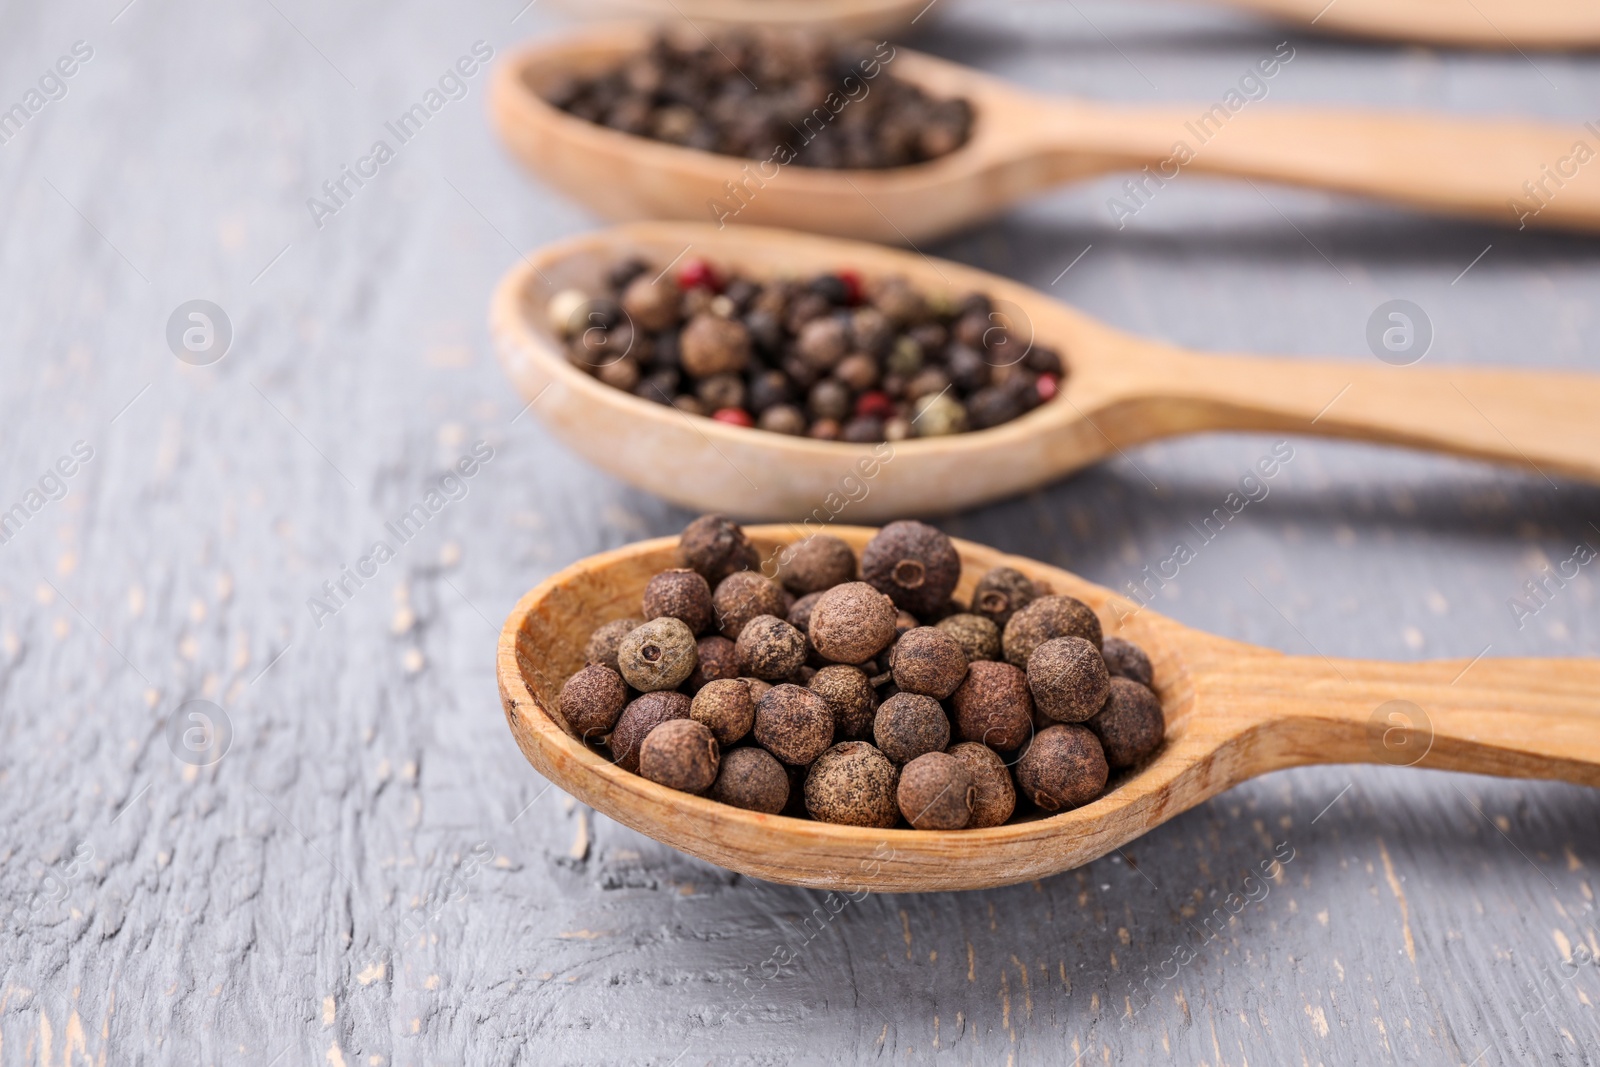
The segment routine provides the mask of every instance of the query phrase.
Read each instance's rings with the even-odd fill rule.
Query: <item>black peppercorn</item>
[[[1153,684],[1153,670],[1151,662],[1145,652],[1137,646],[1123,639],[1115,637],[1105,637],[1102,646],[1102,653],[1111,676],[1127,678],[1148,687]]]
[[[800,765],[810,763],[830,746],[834,732],[833,711],[821,696],[800,686],[786,683],[775,686],[758,699],[753,732],[755,740],[785,763]]]
[[[812,764],[804,782],[805,809],[814,819],[829,823],[887,829],[894,827],[899,817],[896,795],[899,772],[893,763],[870,743],[847,741],[827,749]]]
[[[687,526],[680,538],[679,555],[684,565],[700,573],[714,590],[726,576],[736,572],[756,569],[760,564],[759,553],[750,543],[739,525],[720,515],[710,514],[699,517]]]
[[[695,570],[683,568],[663,571],[652,577],[646,587],[643,599],[643,610],[646,618],[674,617],[685,623],[693,633],[699,634],[706,630],[713,618],[711,589],[704,577]]]
[[[1070,636],[1049,640],[1038,646],[1028,660],[1027,675],[1028,686],[1041,715],[1054,721],[1074,723],[1087,720],[1100,710],[1109,692],[1110,680],[1103,658],[1093,644],[1080,637]]]
[[[960,646],[951,637],[935,627],[918,627],[903,634],[894,646],[891,658],[891,669],[895,683],[902,691],[943,699],[955,692],[967,675],[968,661]]]
[[[1081,806],[1097,798],[1103,791],[1109,775],[1109,770],[1102,747],[1093,732],[1080,725],[1056,725],[1039,732],[1017,763],[1015,770],[1018,787],[1036,805],[1049,813]]]
[[[895,763],[905,763],[927,752],[941,751],[948,745],[950,734],[949,720],[937,700],[920,694],[896,693],[881,704],[874,719],[873,734],[878,748]]]
[[[951,697],[955,734],[964,741],[979,742],[1001,751],[1014,750],[1026,742],[1033,731],[1034,704],[1024,672],[1010,664],[993,661],[977,661],[969,666],[966,679]]]
[[[590,664],[567,679],[559,696],[559,710],[569,727],[582,739],[608,734],[614,726],[627,700],[627,690],[618,672],[599,664]]]
[[[1144,685],[1126,677],[1112,677],[1109,695],[1103,707],[1085,723],[1101,740],[1108,766],[1119,768],[1134,766],[1156,750],[1163,740],[1165,723],[1160,701],[1156,694]]]
[[[884,527],[867,544],[862,554],[861,569],[864,580],[892,598],[896,605],[918,616],[931,616],[948,601],[960,578],[961,562],[951,540],[939,530],[916,521],[899,521]]]
[[[966,827],[971,820],[976,793],[971,774],[960,760],[940,751],[927,753],[910,761],[902,768],[896,794],[898,808],[914,828],[921,830],[958,830]]]

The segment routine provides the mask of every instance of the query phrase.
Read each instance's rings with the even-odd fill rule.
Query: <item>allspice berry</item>
[[[645,692],[675,689],[687,679],[696,665],[697,647],[693,632],[679,618],[663,617],[648,622],[625,635],[617,648],[619,672],[634,689]]]
[[[711,680],[737,678],[744,674],[744,667],[734,642],[719,635],[701,637],[697,643],[697,664],[685,682],[691,692],[697,693]]]
[[[1017,783],[1023,794],[1048,813],[1079,807],[1097,798],[1103,791],[1109,775],[1109,768],[1101,745],[1092,731],[1080,725],[1055,725],[1038,733],[1015,767]]]
[[[643,740],[657,725],[668,720],[689,718],[691,701],[685,694],[669,691],[645,693],[628,704],[617,721],[607,742],[616,765],[635,774],[639,769],[639,748]]]
[[[1000,751],[1011,751],[1023,745],[1033,733],[1034,704],[1024,672],[1008,663],[978,660],[969,666],[966,679],[951,697],[955,735],[964,742],[978,742]]]
[[[901,692],[886,699],[880,706],[874,719],[873,736],[878,748],[895,763],[906,763],[925,753],[945,750],[950,738],[950,723],[938,700],[924,695]]]
[[[905,633],[893,647],[891,659],[891,670],[896,685],[904,692],[921,694],[939,699],[948,697],[955,692],[967,675],[968,661],[960,646],[948,635],[935,627],[918,627]]]
[[[746,746],[724,753],[719,772],[708,794],[712,799],[744,809],[770,814],[781,813],[789,800],[789,782],[787,773],[777,759],[760,747]]]
[[[1110,679],[1104,661],[1096,647],[1084,638],[1070,636],[1052,639],[1038,646],[1028,661],[1027,674],[1028,686],[1041,716],[1058,722],[1073,723],[1086,721],[1098,712],[1108,696]]]
[[[840,584],[855,580],[857,565],[855,553],[847,543],[835,536],[824,534],[815,534],[791,546],[784,552],[779,572],[779,578],[783,585],[797,595],[819,592]]]
[[[739,571],[724,578],[716,587],[713,597],[713,607],[716,625],[723,636],[737,640],[745,625],[758,616],[769,615],[782,618],[786,613],[782,590],[778,585],[756,571]]]
[[[822,597],[823,592],[814,592],[798,597],[790,607],[785,620],[803,633],[808,633],[811,614],[815,605]]]
[[[755,701],[748,683],[741,678],[709,681],[693,698],[690,708],[690,718],[708,727],[720,745],[729,746],[745,737],[752,727],[755,713]]]
[[[831,747],[822,753],[811,766],[804,783],[805,810],[815,819],[829,823],[887,829],[895,826],[900,816],[895,796],[899,773],[894,764],[878,749],[864,742],[848,741]]]
[[[796,628],[774,615],[759,615],[748,622],[740,632],[736,644],[737,652],[748,672],[758,678],[775,682],[789,678],[804,664],[806,656],[806,638]]]
[[[703,724],[690,719],[678,719],[661,723],[650,732],[640,746],[640,775],[658,784],[687,792],[698,793],[708,788],[715,781],[720,763],[719,749],[711,731]]]
[[[567,679],[559,696],[559,710],[566,722],[579,737],[585,739],[610,733],[627,701],[627,690],[618,672],[599,664],[590,664]]]
[[[967,827],[972,817],[976,791],[971,775],[962,762],[942,751],[923,754],[902,767],[896,794],[898,808],[914,828],[921,830],[957,830]]]
[[[707,311],[694,316],[679,337],[681,367],[685,372],[696,379],[718,374],[738,374],[744,371],[749,361],[751,344],[750,332],[741,322],[722,318]]]
[[[1102,651],[1108,670],[1113,677],[1125,677],[1148,687],[1153,684],[1153,667],[1147,654],[1139,647],[1121,638],[1115,637],[1105,637],[1102,646]]]
[[[876,693],[867,674],[858,667],[847,665],[829,665],[818,670],[808,684],[808,688],[823,698],[834,712],[836,737],[849,740],[863,740],[871,738],[874,718],[878,702]]]
[[[1003,628],[1013,615],[1039,596],[1035,582],[1016,569],[1005,566],[998,566],[983,574],[975,588],[972,600],[972,610],[990,619]]]
[[[1002,640],[1005,659],[1015,665],[1025,669],[1034,650],[1047,641],[1066,636],[1075,636],[1088,640],[1098,651],[1103,641],[1101,625],[1093,610],[1077,599],[1067,596],[1045,596],[1034,601],[1017,612],[1005,626]]]
[[[949,537],[932,526],[917,521],[898,521],[882,528],[868,543],[862,553],[861,568],[863,580],[891,597],[896,605],[918,616],[933,617],[949,599],[959,580],[961,568],[960,558]]]
[[[710,624],[713,616],[711,588],[703,576],[693,569],[680,568],[663,571],[652,577],[646,587],[643,598],[643,609],[646,618],[674,617],[681,620],[697,635],[705,631]]]
[[[969,829],[983,828],[1001,825],[1011,817],[1015,809],[1016,795],[1010,771],[1001,757],[985,745],[971,742],[963,742],[952,746],[947,752],[961,762],[971,776],[974,786],[974,796],[971,819],[968,824]]]
[[[677,324],[681,295],[675,279],[665,276],[653,281],[647,271],[628,284],[621,297],[622,307],[636,328],[652,332],[664,331]]]
[[[641,618],[630,617],[611,621],[603,624],[593,631],[585,647],[585,660],[589,663],[605,665],[613,670],[618,670],[617,649],[623,637],[636,628],[644,624],[645,620]]]
[[[969,662],[984,660],[999,660],[1001,653],[1001,631],[995,622],[983,616],[969,613],[956,613],[941,619],[935,624],[936,628],[950,636],[961,648]]]
[[[1113,677],[1110,681],[1110,694],[1101,710],[1084,724],[1100,738],[1107,762],[1112,769],[1135,766],[1161,746],[1164,735],[1165,721],[1159,697],[1149,688],[1129,678]]]
[[[713,589],[731,573],[759,568],[760,558],[756,549],[748,540],[740,526],[722,515],[706,514],[692,521],[684,530],[680,538],[679,555],[683,565],[699,572]]]
[[[894,640],[897,611],[891,599],[866,582],[848,582],[825,591],[812,609],[807,633],[812,643],[823,656],[835,662],[858,664],[874,657]]]
[[[786,683],[775,686],[760,698],[757,704],[753,732],[755,740],[783,762],[796,765],[807,764],[823,753],[832,743],[834,728],[833,712],[822,696],[800,686]]]

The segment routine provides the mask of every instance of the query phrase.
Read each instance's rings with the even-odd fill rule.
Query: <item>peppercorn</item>
[[[723,754],[719,773],[708,794],[711,798],[736,807],[774,815],[783,810],[789,799],[789,780],[782,764],[764,749],[754,746],[745,746]]]
[[[680,538],[679,557],[684,565],[700,573],[714,590],[724,578],[733,573],[758,568],[760,556],[739,525],[720,515],[708,514],[695,519],[684,530]]]
[[[1054,725],[1038,733],[1016,764],[1015,771],[1018,788],[1038,807],[1048,812],[1055,812],[1080,806],[1097,798],[1103,791],[1109,775],[1109,769],[1101,744],[1091,730],[1079,725]]]
[[[788,547],[781,555],[779,577],[785,587],[797,594],[809,594],[824,591],[834,586],[855,580],[857,564],[854,552],[846,542],[832,535],[815,534]]]
[[[756,571],[739,571],[729,575],[717,584],[713,596],[715,622],[722,635],[737,641],[740,633],[750,620],[761,615],[782,616],[786,614],[781,587]]]
[[[1069,636],[1080,637],[1090,642],[1098,652],[1103,640],[1101,625],[1093,610],[1080,601],[1068,596],[1043,596],[1015,613],[1003,630],[1002,643],[1006,659],[1014,665],[1026,668],[1033,651],[1048,640]]]
[[[680,568],[663,571],[653,576],[647,584],[643,598],[644,615],[648,618],[672,617],[681,620],[694,634],[700,634],[709,626],[713,618],[711,589],[703,576],[693,569]]]
[[[680,337],[680,363],[685,372],[698,379],[725,373],[738,374],[744,371],[750,359],[750,339],[748,330],[742,323],[722,318],[707,311],[695,315],[683,330]]]
[[[899,770],[883,753],[869,743],[847,740],[824,751],[811,766],[804,782],[804,798],[806,811],[816,820],[829,823],[887,829],[895,826],[900,816],[895,794],[899,776]]]
[[[808,633],[811,615],[815,605],[821,598],[824,591],[820,591],[806,594],[797,598],[790,607],[785,620],[803,633]],[[814,652],[814,646],[810,649]]]
[[[756,423],[762,430],[794,436],[804,435],[807,427],[805,416],[798,407],[788,404],[777,404],[763,411]]]
[[[797,332],[796,353],[811,367],[820,371],[831,370],[848,352],[848,337],[846,324],[837,317],[830,315],[806,322]]]
[[[826,590],[812,608],[807,633],[816,650],[830,660],[842,663],[862,663],[881,652],[895,637],[896,610],[893,601],[871,585],[864,582],[847,582]]]
[[[960,686],[968,671],[968,660],[954,639],[936,627],[917,627],[904,633],[894,646],[891,658],[891,669],[895,683],[903,692],[918,693],[940,699],[948,697]]]
[[[960,761],[971,776],[974,787],[972,815],[967,828],[974,829],[1001,825],[1010,818],[1015,808],[1016,796],[1011,774],[1002,758],[984,744],[962,742],[949,747],[948,754]]]
[[[1103,640],[1102,651],[1109,673],[1114,677],[1128,678],[1147,687],[1153,686],[1153,669],[1150,659],[1141,648],[1119,637],[1107,637]]]
[[[641,744],[639,773],[644,777],[666,787],[692,793],[701,792],[709,788],[716,779],[720,762],[719,749],[710,729],[693,719],[673,719],[654,727]]]
[[[863,740],[871,737],[875,713],[878,705],[877,695],[867,674],[858,667],[847,665],[830,665],[817,670],[808,683],[808,687],[827,702],[834,715],[836,737],[845,740]]]
[[[951,697],[955,734],[964,741],[979,742],[1001,751],[1014,750],[1026,742],[1033,731],[1034,703],[1028,687],[1026,674],[1010,664],[992,661],[977,661],[969,666],[966,679]]]
[[[1103,659],[1094,645],[1081,637],[1069,636],[1049,640],[1040,645],[1029,658],[1026,675],[1029,689],[1041,715],[1054,721],[1074,723],[1087,720],[1100,710],[1109,692],[1109,676]]]
[[[697,660],[695,668],[686,681],[685,685],[691,693],[697,693],[710,681],[740,677],[744,672],[744,666],[737,652],[736,643],[717,634],[699,638],[697,645]]]
[[[941,619],[935,623],[936,628],[950,636],[962,650],[969,662],[998,659],[1001,651],[1000,629],[994,622],[982,616],[964,612],[956,612]]]
[[[760,679],[778,681],[788,678],[803,665],[806,654],[805,635],[782,619],[767,613],[751,619],[741,630],[736,643],[738,654],[749,673]]]
[[[1085,723],[1101,741],[1107,763],[1114,768],[1132,767],[1159,748],[1164,736],[1165,722],[1160,700],[1154,692],[1143,684],[1125,677],[1112,677],[1110,681],[1109,695],[1103,707]]]
[[[595,372],[597,377],[605,384],[624,391],[632,391],[636,386],[640,378],[640,372],[636,362],[625,357],[600,365]]]
[[[631,631],[643,625],[645,620],[641,618],[630,617],[611,621],[603,624],[592,632],[586,644],[584,654],[587,663],[604,665],[615,671],[619,671],[617,652],[618,646],[623,638]]]
[[[568,678],[561,691],[558,704],[561,715],[573,732],[583,739],[603,735],[611,731],[627,700],[627,690],[620,675],[610,668],[599,664],[590,664]]]
[[[926,753],[906,763],[901,772],[896,792],[897,806],[914,828],[921,830],[958,830],[966,827],[971,820],[976,793],[971,775],[962,762],[942,751]]]
[[[948,601],[960,578],[961,560],[949,537],[933,527],[917,521],[898,521],[882,528],[868,543],[861,554],[862,579],[892,598],[897,606],[917,616],[931,616]]]
[[[736,374],[720,373],[699,380],[695,387],[695,395],[706,407],[716,411],[727,409],[742,410],[746,403],[746,389],[743,379]]]
[[[831,708],[820,695],[797,685],[786,683],[775,686],[759,698],[756,708],[753,735],[755,740],[785,763],[799,765],[809,763],[827,749],[832,742],[835,724]]]
[[[677,324],[681,294],[675,281],[668,277],[656,282],[642,273],[627,285],[621,299],[622,308],[637,327],[654,332],[664,331]]]
[[[782,371],[769,369],[760,371],[751,377],[747,393],[751,409],[762,413],[775,406],[788,404],[794,398],[788,377]]]
[[[971,610],[990,619],[998,626],[1004,628],[1014,614],[1040,596],[1035,583],[1025,575],[1011,567],[997,566],[984,574],[974,588]]]
[[[905,763],[927,752],[941,751],[949,744],[950,722],[938,701],[925,695],[899,692],[883,701],[874,717],[873,734],[877,747],[895,763]]]
[[[879,377],[879,364],[873,356],[858,352],[843,359],[834,369],[834,376],[851,390],[859,393],[870,389],[877,384]]]
[[[639,748],[643,740],[657,725],[668,720],[689,718],[691,703],[689,697],[681,693],[670,691],[658,691],[644,694],[630,702],[623,710],[607,740],[614,762],[623,769],[637,774],[639,768]]]
[[[754,722],[755,701],[749,684],[740,678],[714,680],[707,683],[693,698],[690,708],[690,717],[708,727],[719,743],[725,746],[734,744],[748,734]]]

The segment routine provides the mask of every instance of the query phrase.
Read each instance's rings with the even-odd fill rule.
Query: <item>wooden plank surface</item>
[[[519,251],[594,222],[523,178],[487,132],[481,71],[333,214],[306,207],[481,40],[497,54],[558,22],[521,4],[96,2],[0,9],[0,106],[18,102],[81,41],[91,53],[0,149],[0,505],[39,502],[0,553],[0,1063],[565,1064],[835,1063],[1578,1064],[1600,1061],[1597,796],[1580,788],[1368,766],[1284,772],[1223,795],[1106,860],[1042,883],[986,892],[839,900],[730,876],[590,814],[539,779],[514,748],[494,694],[494,631],[521,591],[581,555],[677,529],[689,517],[583,467],[522,414],[486,347],[488,289]],[[1367,319],[1387,299],[1416,301],[1436,330],[1428,362],[1596,369],[1600,242],[1429,220],[1329,197],[1182,177],[1117,226],[1118,179],[1067,190],[930,251],[1025,280],[1117,325],[1192,346],[1367,359]],[[1600,610],[1591,566],[1519,619],[1509,602],[1582,543],[1600,547],[1600,490],[1389,450],[1295,439],[1295,458],[1257,502],[1163,589],[1158,608],[1193,626],[1295,652],[1409,659],[1600,652]],[[1193,6],[943,2],[915,43],[1045,90],[1122,99],[1215,101],[1287,37],[1297,51],[1268,98],[1600,120],[1600,62],[1582,57],[1454,54],[1333,42]],[[1272,439],[1238,435],[1151,445],[1031,496],[945,522],[949,532],[1047,560],[1117,588],[1186,540]],[[493,454],[393,561],[334,599],[324,591],[480,440]],[[174,309],[201,298],[225,309],[232,346],[209,367],[176,360],[165,336]],[[197,699],[223,709],[232,736],[220,760],[191,749]],[[1284,856],[1264,895],[1244,877]]]

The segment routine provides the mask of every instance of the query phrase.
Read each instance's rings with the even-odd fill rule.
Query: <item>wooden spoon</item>
[[[952,263],[876,245],[746,227],[653,223],[624,226],[559,241],[534,252],[505,275],[493,299],[490,327],[503,363],[534,415],[575,452],[623,480],[691,509],[755,518],[873,521],[954,511],[1024,492],[1138,443],[1170,435],[1208,430],[1248,430],[1329,435],[1400,444],[1515,464],[1544,473],[1600,480],[1600,377],[1576,373],[1386,365],[1372,358],[1348,362],[1197,354],[1114,330],[1015,282]],[[868,279],[902,275],[926,293],[988,293],[1017,337],[1059,349],[1071,369],[1060,395],[1019,419],[988,430],[874,446],[819,441],[732,426],[648,401],[607,385],[571,364],[547,323],[546,305],[557,291],[573,288],[600,295],[605,269],[635,254],[662,270],[688,254],[756,278],[854,268]]]
[[[588,633],[605,621],[636,614],[647,579],[676,562],[676,538],[661,538],[585,559],[548,579],[522,598],[504,625],[498,651],[499,684],[508,724],[527,759],[544,777],[594,809],[659,841],[726,868],[773,881],[821,888],[891,892],[971,889],[1015,883],[1057,873],[1100,857],[1203,801],[1261,773],[1302,765],[1374,762],[1600,785],[1600,660],[1478,660],[1402,664],[1289,656],[1192,630],[1062,570],[958,539],[964,573],[957,597],[969,598],[978,578],[994,565],[1009,565],[1093,606],[1107,632],[1135,642],[1150,655],[1167,719],[1166,743],[1144,767],[1113,777],[1106,795],[1082,808],[987,829],[945,832],[864,829],[750,812],[660,786],[617,767],[573,736],[557,709],[561,684],[581,666]],[[764,558],[806,533],[789,526],[747,529]],[[859,551],[876,530],[850,526],[828,528]]]
[[[1290,25],[1363,37],[1472,48],[1576,50],[1600,46],[1600,7],[1582,0],[1334,0],[1220,0],[1227,4],[1278,19]],[[682,19],[693,24],[789,26],[841,32],[891,32],[907,28],[925,12],[936,15],[939,10],[926,0],[563,0],[563,8],[587,18],[645,18],[656,20]]]
[[[722,156],[619,132],[560,111],[540,96],[559,78],[608,68],[643,49],[651,31],[648,27],[616,26],[539,42],[514,55],[495,72],[491,106],[500,134],[530,170],[609,219],[676,219],[780,226],[903,245],[945,234],[997,214],[1029,196],[1068,181],[1150,167],[1135,178],[1143,190],[1120,194],[1125,208],[1113,213],[1123,222],[1185,171],[1314,187],[1374,197],[1430,211],[1512,224],[1600,230],[1600,162],[1581,163],[1578,144],[1600,152],[1600,125],[1566,127],[1532,122],[1250,104],[1231,114],[1224,104],[1133,106],[1040,97],[963,66],[902,49],[882,68],[941,97],[965,97],[975,108],[974,134],[962,148],[927,164],[882,170],[828,170]],[[1186,166],[1176,166],[1178,143],[1196,153]]]

